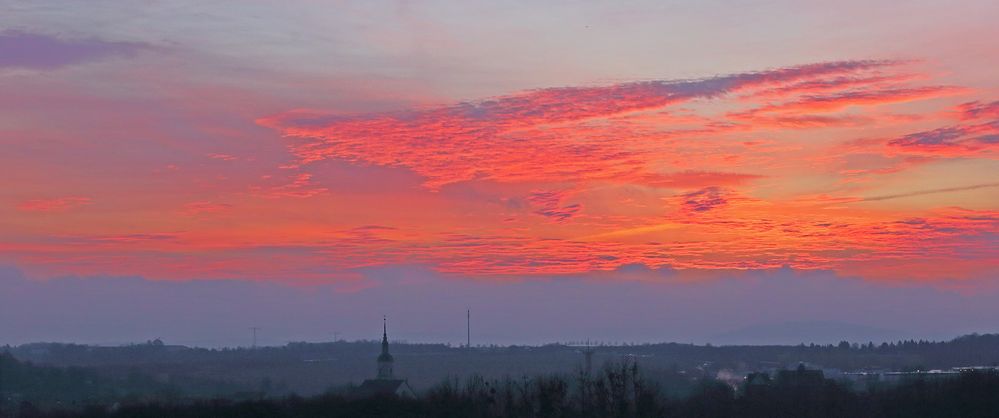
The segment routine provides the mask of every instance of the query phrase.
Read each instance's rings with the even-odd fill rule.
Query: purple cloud
[[[0,68],[12,68],[46,70],[53,70],[80,63],[117,56],[126,57],[134,55],[139,51],[149,47],[143,44],[127,42],[111,42],[94,39],[66,39],[44,35],[11,30],[0,32]]]
[[[952,143],[966,134],[965,130],[961,127],[948,127],[906,135],[900,138],[890,141],[889,145],[902,147],[911,146],[943,145]]]
[[[686,210],[696,212],[704,212],[727,204],[728,200],[725,198],[723,190],[717,187],[709,187],[685,194],[683,194],[684,200],[682,204]]]
[[[972,154],[982,149],[992,148],[998,141],[999,135],[999,119],[985,123],[973,125],[962,125],[952,126],[910,134],[889,141],[888,145],[898,150],[927,152],[935,154],[952,155],[959,155]]]
[[[533,212],[546,217],[547,217],[557,222],[561,222],[570,219],[582,210],[582,205],[577,203],[561,206],[562,201],[566,198],[567,193],[558,191],[535,191],[528,197],[528,201],[539,208]]]
[[[991,102],[984,103],[977,101],[965,103],[957,107],[962,119],[968,120],[993,117],[999,117],[999,100]]]

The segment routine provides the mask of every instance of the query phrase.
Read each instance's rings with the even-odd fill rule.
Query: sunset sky
[[[400,338],[450,339],[441,320],[475,302],[495,341],[555,341],[610,333],[622,340],[704,340],[725,331],[783,320],[831,321],[943,336],[994,322],[999,310],[986,303],[999,281],[999,1],[819,2],[336,2],[0,1],[0,261],[8,310],[0,322],[11,341],[83,339],[106,317],[91,305],[132,298],[143,302],[111,308],[105,315],[127,317],[131,309],[156,326],[88,337],[100,343],[166,336],[209,345],[239,342],[245,327],[267,322],[275,338],[315,338],[334,327],[367,339],[368,323],[386,313],[404,316]],[[272,310],[259,318],[213,323],[184,335],[177,304],[218,302],[209,282],[256,289],[243,296]],[[776,299],[844,297],[820,310],[796,303],[728,322],[700,311],[717,295],[757,306]],[[61,305],[74,294],[84,298],[80,327],[57,327],[60,316],[17,322],[42,306]],[[569,321],[563,312],[580,303],[601,320],[599,329],[522,323],[521,311],[541,321]],[[276,316],[294,317],[303,298],[315,306],[297,330],[281,334]],[[842,316],[861,294],[889,310]],[[327,300],[349,318],[329,319],[322,307]],[[933,317],[912,304],[940,303]],[[667,321],[631,323],[634,315]],[[602,297],[629,307],[620,312]],[[438,290],[416,297],[415,288]]]

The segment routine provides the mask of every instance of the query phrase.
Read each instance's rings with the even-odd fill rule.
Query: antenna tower
[[[255,349],[257,348],[257,331],[261,328],[253,326],[255,327],[250,327],[250,329],[252,333],[252,348]]]

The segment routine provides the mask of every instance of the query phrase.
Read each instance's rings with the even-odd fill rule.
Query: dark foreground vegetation
[[[887,387],[856,391],[803,369],[781,372],[772,380],[737,388],[712,380],[704,380],[690,395],[680,398],[665,396],[657,385],[646,378],[634,362],[626,362],[605,368],[591,377],[581,373],[575,376],[555,375],[545,377],[492,380],[473,377],[460,382],[452,380],[438,385],[415,399],[402,399],[391,396],[361,399],[352,397],[349,393],[330,394],[309,398],[291,397],[242,401],[218,400],[181,403],[146,403],[106,405],[93,405],[77,411],[38,411],[25,404],[11,414],[22,417],[301,417],[453,417],[457,418],[544,417],[940,417],[999,417],[999,374],[993,371],[967,372],[953,378],[934,380],[917,380]]]

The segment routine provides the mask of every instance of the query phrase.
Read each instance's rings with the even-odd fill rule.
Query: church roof
[[[411,393],[407,381],[402,379],[370,379],[364,381],[360,386],[355,389],[354,395],[360,397],[391,396],[399,395],[401,391]]]

